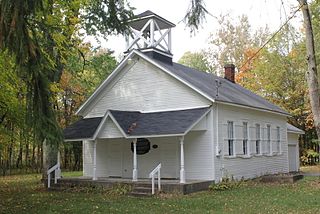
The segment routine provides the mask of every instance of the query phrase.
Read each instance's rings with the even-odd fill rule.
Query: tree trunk
[[[298,0],[302,10],[304,22],[306,37],[307,60],[308,64],[308,69],[306,73],[306,78],[308,86],[310,100],[311,108],[313,114],[314,124],[317,134],[318,139],[320,139],[320,115],[319,84],[318,82],[317,71],[315,53],[313,33],[310,13],[308,5],[307,0]]]

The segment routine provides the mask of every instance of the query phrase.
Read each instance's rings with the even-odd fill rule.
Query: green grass
[[[304,166],[300,167],[300,169],[302,172],[313,173],[320,173],[320,164],[318,165],[308,166]]]
[[[81,171],[72,171],[70,172],[62,172],[62,177],[78,177],[83,176],[83,172]]]
[[[58,192],[49,192],[45,190],[40,182],[40,175],[34,174],[30,175],[18,175],[14,176],[0,177],[0,213],[13,213],[17,214],[24,213],[320,213],[320,177],[308,177],[294,184],[263,184],[252,182],[245,182],[245,185],[236,189],[220,192],[213,192],[207,191],[184,196],[168,195],[163,195],[156,198],[135,198],[128,196],[121,196],[99,191],[95,192],[91,191],[85,192],[68,191]],[[72,173],[68,175],[79,175],[79,173]]]

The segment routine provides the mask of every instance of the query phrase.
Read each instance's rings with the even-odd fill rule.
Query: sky
[[[247,15],[250,23],[254,29],[268,25],[271,31],[275,31],[281,26],[292,13],[298,5],[297,0],[225,0],[221,1],[213,0],[205,0],[206,8],[213,16],[207,15],[206,20],[195,35],[191,35],[189,30],[182,21],[183,18],[189,6],[191,0],[129,0],[131,6],[135,7],[137,9],[133,12],[137,14],[150,10],[177,25],[172,30],[172,46],[173,60],[177,62],[186,51],[196,52],[207,47],[209,34],[213,34],[218,30],[219,26],[214,16],[218,17],[221,14],[229,14],[235,18],[243,14]],[[119,58],[125,50],[125,40],[123,36],[112,36],[106,41],[102,41],[100,46],[113,50],[116,58]],[[289,22],[301,23],[300,17],[298,17]],[[94,44],[93,40],[90,38],[86,38]]]

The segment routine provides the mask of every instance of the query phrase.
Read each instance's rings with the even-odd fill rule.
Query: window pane
[[[268,153],[269,153],[273,152],[271,150],[271,126],[269,125],[267,125],[267,149]]]
[[[247,140],[243,140],[243,154],[246,155],[248,153],[247,148]]]
[[[228,121],[227,127],[228,131],[227,129],[228,135],[228,153],[230,156],[234,155],[234,148],[232,147],[234,147],[233,143],[234,145],[233,139],[234,135],[233,131],[234,133],[233,128],[233,123],[232,121]]]
[[[248,139],[248,129],[247,122],[243,122],[243,139]]]

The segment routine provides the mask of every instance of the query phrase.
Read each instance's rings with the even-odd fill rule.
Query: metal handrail
[[[158,174],[158,191],[162,190],[161,189],[161,178],[160,174],[161,164],[160,162],[150,173],[149,175],[149,179],[150,177],[152,181],[152,194],[155,194],[154,185],[155,174]]]
[[[55,184],[57,184],[57,180],[61,178],[60,160],[60,154],[58,151],[57,164],[52,167],[47,171],[48,181],[47,187],[50,188],[51,184],[51,174],[54,170],[55,175],[54,177],[55,181],[54,179]]]

